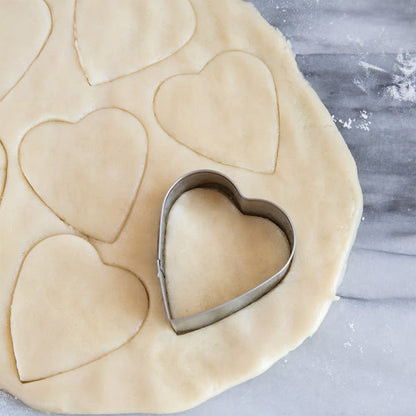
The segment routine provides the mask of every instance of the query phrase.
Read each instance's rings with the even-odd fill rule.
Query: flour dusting
[[[402,53],[397,56],[396,60],[397,62],[394,68],[393,81],[395,84],[387,87],[387,92],[391,98],[401,101],[404,101],[416,103],[416,56],[412,56],[408,53]]]
[[[334,123],[343,128],[350,130],[353,128],[364,131],[370,131],[370,127],[372,123],[370,119],[372,113],[364,109],[359,111],[359,116],[357,117],[339,118],[332,114],[332,118]]]
[[[367,70],[372,70],[380,72],[386,73],[388,72],[384,69],[375,65],[368,63],[364,61],[360,61],[359,64],[362,67]]]
[[[356,77],[353,79],[353,83],[360,89],[364,92],[367,93],[367,86],[365,80],[360,77]]]
[[[398,54],[392,67],[387,69],[362,60],[357,63],[363,69],[353,80],[353,84],[365,93],[373,93],[377,91],[377,94],[398,101],[416,103],[416,54],[404,53]],[[366,125],[361,128],[366,130]]]
[[[356,126],[356,128],[364,131],[370,131],[370,127],[372,123],[369,119],[369,118],[372,113],[369,112],[365,110],[360,110],[359,122],[358,123]]]

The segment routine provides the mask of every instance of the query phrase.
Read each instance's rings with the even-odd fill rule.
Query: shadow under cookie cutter
[[[160,221],[157,265],[164,303],[168,319],[174,331],[179,335],[184,334],[205,327],[223,319],[251,304],[270,291],[285,277],[293,260],[296,244],[296,237],[294,227],[286,212],[270,201],[259,199],[251,199],[244,197],[236,186],[229,178],[218,172],[211,170],[197,170],[184,175],[174,183],[167,193],[163,202]],[[165,242],[167,223],[171,208],[181,195],[195,188],[208,188],[217,190],[226,195],[240,211],[245,215],[263,217],[273,222],[285,233],[290,247],[290,254],[286,263],[279,271],[256,287],[233,299],[209,310],[182,318],[174,318],[171,312],[166,282],[165,267]]]

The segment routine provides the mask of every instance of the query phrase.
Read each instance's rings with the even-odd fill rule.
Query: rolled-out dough
[[[243,215],[223,193],[210,189],[197,188],[187,192],[179,197],[170,211],[167,224],[165,250],[165,271],[170,307],[174,318],[182,318],[202,312],[220,305],[254,288],[279,271],[286,263],[290,254],[289,243],[283,231],[272,222],[263,218]]]
[[[4,147],[1,141],[0,142],[0,203],[2,198],[7,175],[7,158]]]
[[[95,20],[96,0],[37,0],[30,3],[33,19],[29,25],[22,1],[0,0],[0,21],[10,21],[0,41],[0,56],[6,76],[0,72],[0,143],[0,191],[6,183],[0,205],[0,386],[32,407],[50,412],[85,413],[173,412],[188,409],[238,383],[258,375],[316,331],[335,296],[360,219],[362,199],[355,163],[327,110],[299,72],[289,47],[282,35],[266,23],[252,5],[241,0],[176,0],[177,7],[163,9],[164,26],[142,16],[156,16],[165,1],[128,0],[118,9],[118,0],[106,0],[99,11],[100,25]],[[175,179],[192,170],[204,168],[218,170],[230,177],[247,197],[269,199],[288,211],[297,231],[297,250],[290,272],[277,288],[247,308],[207,328],[181,336],[175,335],[166,318],[156,268],[158,225],[163,197]],[[19,340],[34,338],[40,346],[39,324],[54,326],[53,305],[57,305],[68,330],[56,331],[59,353],[51,363],[35,359],[37,351]],[[104,343],[96,346],[81,324],[86,299],[91,299],[90,311],[97,313],[97,327]],[[111,310],[123,314],[124,330],[111,325]],[[86,122],[104,110],[110,127]],[[102,303],[98,295],[104,286],[119,291]],[[72,296],[82,305],[71,314],[63,306]],[[36,284],[19,288],[20,272],[28,279]],[[37,305],[37,301],[57,291],[50,304]],[[78,336],[77,351],[64,341]],[[126,293],[114,281],[118,278],[126,282]],[[31,253],[46,253],[34,263]],[[85,183],[78,171],[81,167],[86,168]],[[200,126],[211,126],[210,134],[200,130]],[[61,148],[55,144],[65,137],[66,144]],[[67,186],[73,196],[69,198],[62,188]],[[36,325],[20,317],[31,316]],[[20,344],[15,352],[12,338]],[[198,88],[198,95],[192,94],[190,88]],[[145,43],[134,43],[136,35]],[[246,102],[250,112],[242,114]],[[124,313],[118,306],[125,301]],[[41,380],[29,382],[40,374]]]

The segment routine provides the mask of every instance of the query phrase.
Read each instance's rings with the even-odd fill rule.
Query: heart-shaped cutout
[[[130,272],[122,268],[105,265],[92,245],[80,237],[68,235],[60,235],[45,239],[31,249],[24,260],[19,273],[11,305],[11,332],[15,357],[20,380],[25,382],[43,379],[79,367],[99,358],[120,347],[137,334],[147,315],[148,307],[148,298],[146,289],[139,279]]]
[[[110,81],[135,72],[163,60],[178,51],[191,39],[196,27],[196,20],[193,8],[189,0],[77,0],[75,8],[74,37],[79,60],[88,81],[91,85],[95,85]]]
[[[89,114],[75,124],[64,121],[49,121],[32,128],[23,138],[19,151],[19,159],[23,174],[32,188],[46,205],[64,221],[86,235],[105,242],[112,242],[118,237],[129,215],[140,185],[147,159],[147,133],[138,119],[126,111],[112,108],[99,110]]]
[[[4,191],[7,175],[7,155],[6,151],[2,142],[0,140],[0,203],[1,203]]]
[[[244,198],[231,180],[218,172],[212,171],[195,171],[179,179],[168,192],[163,205],[160,225],[158,270],[168,318],[174,330],[179,334],[188,332],[209,325],[222,319],[255,301],[275,287],[287,273],[294,255],[296,242],[294,228],[287,214],[281,209],[269,201]]]
[[[0,0],[0,101],[13,89],[24,75],[42,50],[51,32],[52,24],[51,12],[44,0]]]
[[[242,51],[230,51],[218,55],[207,64],[199,74],[188,74],[175,76],[164,81],[159,87],[154,99],[154,111],[160,125],[172,138],[196,152],[217,162],[262,173],[274,173],[276,164],[279,134],[278,104],[275,84],[270,69],[258,58]]]

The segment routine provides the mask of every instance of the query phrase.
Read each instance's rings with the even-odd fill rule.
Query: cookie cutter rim
[[[264,199],[251,199],[244,196],[230,178],[217,171],[211,170],[196,170],[182,176],[170,187],[163,201],[161,213],[159,230],[157,266],[165,309],[170,325],[178,336],[203,328],[221,320],[242,309],[264,296],[279,284],[289,271],[296,250],[296,237],[294,225],[286,212],[281,208],[272,202]],[[181,195],[195,188],[209,188],[219,191],[228,197],[242,214],[246,215],[262,217],[271,221],[283,231],[289,243],[290,249],[290,255],[284,266],[273,275],[255,287],[229,301],[208,310],[182,318],[174,318],[171,312],[166,282],[165,267],[165,239],[168,220],[170,212],[174,204]]]

